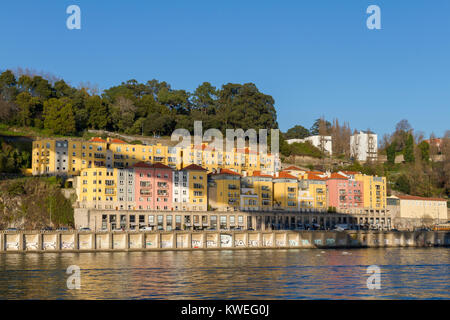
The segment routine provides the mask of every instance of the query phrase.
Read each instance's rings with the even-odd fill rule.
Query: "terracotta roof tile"
[[[275,179],[293,179],[298,180],[298,178],[284,171],[280,171],[277,178],[277,176],[272,177]]]
[[[253,171],[253,173],[251,177],[253,176],[254,177],[266,177],[273,178],[273,176],[269,175],[261,174],[261,171]]]
[[[284,169],[284,170],[288,170],[295,171],[293,170],[298,171],[306,171],[298,167],[294,166],[288,166],[290,167]]]
[[[126,142],[119,139],[111,139],[111,141],[110,139],[111,143],[122,144],[126,144]]]
[[[414,200],[431,201],[447,201],[446,199],[440,198],[431,198],[415,196],[407,195],[399,195],[397,196],[399,199],[406,200]]]
[[[133,167],[143,168],[156,169],[164,169],[173,170],[172,168],[161,163],[155,163],[151,164],[146,162],[142,162],[142,161],[133,165]]]
[[[207,170],[200,166],[195,164],[191,164],[191,165],[185,167],[181,170],[185,170],[200,171],[207,171]]]
[[[220,172],[215,175],[220,175],[224,174],[233,175],[241,176],[240,174],[231,170],[223,168],[224,169],[220,169]]]
[[[323,180],[321,181],[327,180],[327,177],[323,177],[313,173],[310,173],[307,175],[308,179],[306,180]]]
[[[343,179],[347,180],[348,179],[347,177],[342,175],[338,173],[331,173],[330,177],[328,178],[331,179]]]

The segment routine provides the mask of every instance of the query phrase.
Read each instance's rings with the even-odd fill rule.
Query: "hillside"
[[[9,179],[0,181],[0,230],[12,225],[25,229],[39,229],[50,224],[50,215],[53,226],[68,226],[73,225],[73,210],[71,200],[66,199],[61,192],[61,180],[54,177],[47,178],[27,177],[28,178]]]

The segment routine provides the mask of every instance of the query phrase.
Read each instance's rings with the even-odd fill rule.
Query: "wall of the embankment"
[[[96,251],[148,251],[171,250],[244,249],[295,248],[353,248],[376,247],[407,247],[450,246],[450,232],[418,231],[414,232],[368,231],[231,231],[210,231],[200,232],[184,231],[162,232],[48,232],[28,231],[21,231],[19,232],[0,232],[0,253],[37,252],[73,252]]]

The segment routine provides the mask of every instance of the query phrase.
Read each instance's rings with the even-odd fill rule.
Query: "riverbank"
[[[380,231],[290,231],[280,230],[278,231],[207,231],[201,232],[183,231],[161,232],[78,232],[74,231],[58,232],[22,231],[0,233],[0,253],[39,252],[53,252],[138,251],[193,250],[247,249],[308,248],[351,248],[402,247],[417,247],[450,246],[450,232],[426,231],[404,232]]]

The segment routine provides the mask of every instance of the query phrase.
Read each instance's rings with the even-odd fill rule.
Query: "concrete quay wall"
[[[119,251],[153,251],[170,250],[247,249],[300,248],[349,248],[382,247],[411,247],[450,246],[450,232],[422,231],[406,232],[372,231],[280,231],[207,231],[199,232],[193,231],[151,232],[78,232],[74,231],[60,232],[42,232],[34,231],[0,232],[0,253],[57,252]]]

